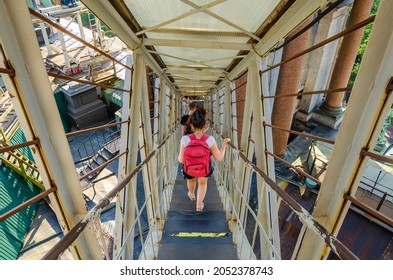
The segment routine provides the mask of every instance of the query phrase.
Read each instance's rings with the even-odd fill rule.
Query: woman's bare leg
[[[198,178],[198,183],[197,200],[196,207],[197,209],[201,209],[202,208],[202,204],[204,199],[206,195],[207,189],[207,182],[208,178],[204,177],[200,177],[202,178]]]
[[[187,186],[188,190],[191,194],[195,195],[196,179],[196,178],[189,180],[188,178],[187,181]]]

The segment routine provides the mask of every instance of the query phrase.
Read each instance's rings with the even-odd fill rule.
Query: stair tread
[[[160,245],[160,249],[158,251],[158,259],[169,260],[237,260],[236,249],[234,245],[230,244],[182,244],[177,243],[173,244],[164,244]]]

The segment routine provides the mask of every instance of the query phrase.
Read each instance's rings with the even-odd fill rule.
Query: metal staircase
[[[3,163],[20,175],[30,181],[41,189],[45,190],[40,174],[34,162],[17,150],[13,150],[11,151],[5,152],[0,155]]]
[[[107,128],[101,131],[97,130],[90,134],[82,143],[79,147],[75,149],[77,153],[74,153],[74,160],[80,177],[86,177],[84,181],[88,183],[88,188],[90,185],[92,180],[94,180],[100,173],[103,169],[97,169],[105,163],[106,163],[118,154],[119,150],[120,140],[120,130],[116,127],[114,128]],[[94,171],[96,169],[98,170]]]

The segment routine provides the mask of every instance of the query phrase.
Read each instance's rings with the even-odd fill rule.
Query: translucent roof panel
[[[211,15],[204,13],[206,11],[233,23],[250,32],[255,32],[261,24],[271,13],[280,1],[278,0],[266,0],[262,1],[248,0],[223,0],[215,1],[207,0],[191,1],[169,0],[126,0],[125,3],[139,24],[144,28],[154,26],[173,19],[179,19],[170,23],[165,27],[180,28],[217,29],[225,31],[235,31],[235,28],[217,19]],[[195,4],[199,7],[204,7],[210,4],[211,7],[197,11]],[[183,19],[180,17],[186,15]]]
[[[177,82],[187,85],[187,83],[195,85],[199,81],[210,81],[212,86],[225,76],[225,71],[236,58],[243,57],[239,55],[250,52],[252,45],[260,40],[256,33],[262,25],[273,13],[277,6],[287,2],[282,0],[184,0],[125,0],[124,3],[138,24],[139,30],[135,33],[139,38],[143,38],[144,45],[154,49],[149,52],[159,56],[161,61],[167,66],[166,73],[171,76]],[[214,74],[205,69],[216,70]],[[174,71],[175,66],[179,67]]]

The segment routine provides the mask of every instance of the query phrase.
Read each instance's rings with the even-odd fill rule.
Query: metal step
[[[104,163],[108,160],[100,154],[97,154],[93,159],[93,161],[99,165],[105,164]]]
[[[111,152],[111,151],[104,147],[101,152],[101,156],[105,158],[107,160],[112,159],[110,158],[114,157],[114,153]]]
[[[227,244],[201,244],[199,241],[195,244],[174,243],[166,244],[162,244],[158,252],[158,259],[161,260],[238,260],[237,256],[236,249],[235,245]]]

